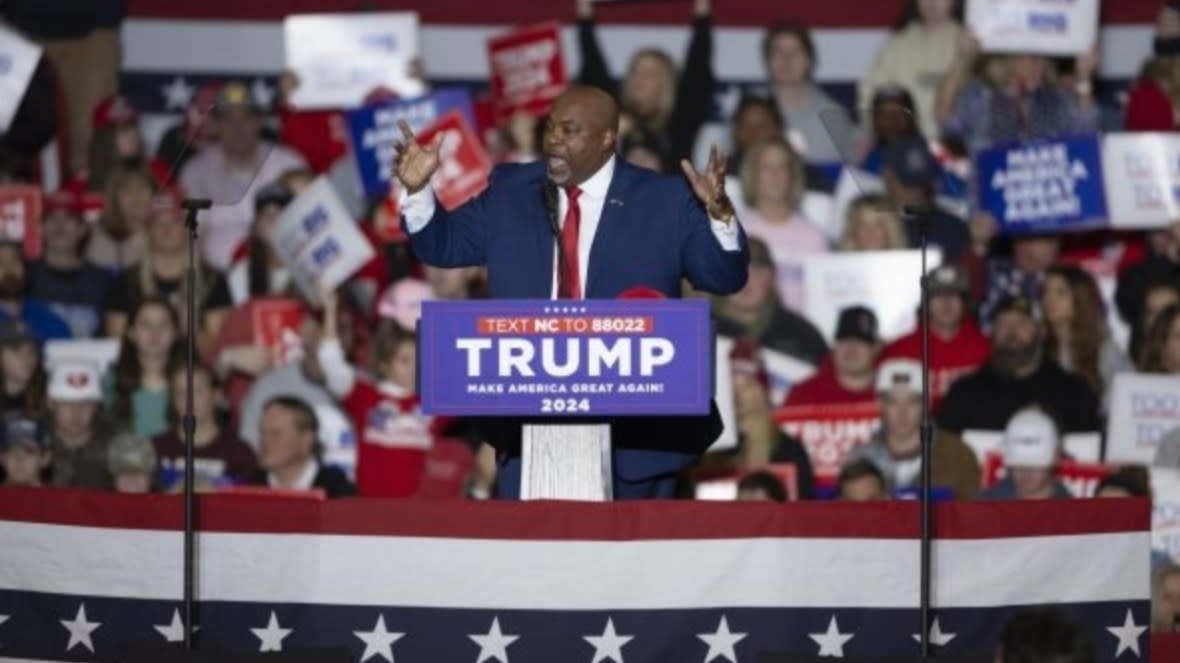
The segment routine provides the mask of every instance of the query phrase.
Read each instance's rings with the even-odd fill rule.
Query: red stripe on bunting
[[[480,3],[469,0],[433,0],[427,4],[417,0],[287,0],[283,2],[242,2],[238,0],[203,0],[199,3],[176,0],[127,0],[129,14],[138,17],[222,20],[278,20],[289,14],[323,12],[348,12],[363,9],[394,11],[413,10],[418,12],[423,22],[441,24],[498,24],[515,25],[554,20],[569,22],[574,18],[574,0],[504,0]],[[789,2],[766,0],[715,0],[717,22],[722,25],[759,27],[789,17],[815,27],[881,27],[894,25],[906,0],[838,0],[826,2]],[[691,10],[688,0],[662,2],[625,1],[596,4],[600,20],[612,23],[672,24],[685,22]],[[1109,0],[1103,3],[1103,20],[1108,23],[1142,23],[1154,21],[1161,0]]]
[[[203,495],[199,499],[199,526],[203,531],[399,536],[531,540],[653,540],[787,537],[802,538],[916,538],[919,533],[917,502],[844,503],[818,502],[788,504],[689,502],[635,502],[604,504],[549,502],[482,503],[355,499],[323,502],[258,496]],[[1150,503],[1146,500],[1106,500],[1035,502],[952,503],[936,505],[935,532],[939,538],[970,539],[1091,534],[1150,530]],[[182,500],[177,496],[132,496],[81,491],[0,488],[0,520],[111,528],[180,529]]]

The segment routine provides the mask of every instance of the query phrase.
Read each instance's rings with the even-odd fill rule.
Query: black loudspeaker
[[[246,654],[233,652],[207,651],[186,651],[180,646],[153,646],[129,646],[119,658],[114,659],[113,663],[352,663],[352,658],[347,649],[335,648],[311,649],[291,652],[257,653]]]

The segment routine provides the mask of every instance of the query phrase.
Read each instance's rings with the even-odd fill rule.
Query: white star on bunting
[[[741,633],[731,632],[726,618],[724,614],[720,619],[718,627],[713,633],[697,634],[698,638],[707,644],[709,648],[703,663],[709,663],[717,658],[722,658],[733,663],[737,663],[737,657],[735,649],[736,644],[747,637],[748,633]]]
[[[282,644],[284,639],[292,633],[293,629],[282,628],[279,624],[274,610],[270,612],[269,622],[265,628],[250,628],[251,632],[260,640],[260,652],[276,651],[282,651]]]
[[[490,660],[497,660],[503,663],[509,663],[507,649],[510,645],[519,639],[520,635],[507,635],[503,633],[496,616],[486,634],[472,634],[467,636],[480,647],[479,657],[476,663],[483,663]]]
[[[1140,657],[1139,638],[1147,629],[1146,625],[1140,626],[1135,623],[1130,608],[1126,613],[1123,625],[1114,627],[1107,627],[1108,631],[1118,639],[1117,648],[1114,655],[1116,659],[1125,651],[1132,651],[1136,657]]]
[[[829,656],[840,658],[844,657],[843,646],[855,636],[851,633],[840,633],[836,618],[833,614],[830,621],[826,632],[817,634],[808,634],[810,638],[820,646],[818,656],[822,657]]]
[[[167,625],[154,625],[153,628],[163,636],[167,642],[184,642],[184,625],[179,614],[179,610],[175,608],[172,617],[171,623]],[[199,627],[193,627],[192,632],[197,631]]]
[[[939,618],[935,616],[931,629],[929,637],[929,642],[936,646],[945,646],[956,637],[956,633],[947,633],[942,631],[940,625]],[[920,643],[920,634],[912,634],[913,639]]]
[[[365,643],[365,650],[361,657],[361,663],[365,663],[374,656],[378,656],[390,662],[394,663],[394,657],[392,651],[392,644],[406,635],[402,632],[388,632],[383,615],[379,615],[373,630],[369,631],[354,631],[354,635]]]
[[[66,646],[67,653],[79,644],[93,653],[95,651],[91,635],[102,623],[88,621],[83,602],[79,607],[78,611],[73,620],[60,620],[61,624],[69,631],[69,640]]]
[[[595,648],[595,653],[592,663],[598,663],[609,660],[618,663],[624,663],[621,648],[634,638],[634,636],[619,635],[616,631],[612,621],[609,617],[601,636],[583,636],[585,640]]]
[[[165,99],[165,110],[177,109],[182,110],[186,109],[191,101],[196,90],[194,86],[188,84],[185,80],[183,76],[175,76],[171,82],[160,89]]]

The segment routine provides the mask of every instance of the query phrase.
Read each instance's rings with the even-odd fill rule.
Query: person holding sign
[[[745,284],[749,259],[745,236],[723,188],[725,159],[714,150],[703,174],[685,160],[681,164],[688,182],[635,167],[615,158],[619,109],[609,94],[595,87],[573,86],[557,99],[545,125],[542,161],[526,164],[502,164],[492,171],[488,187],[477,197],[450,212],[438,203],[428,185],[439,165],[440,138],[419,146],[408,124],[400,123],[405,142],[397,146],[397,176],[406,193],[401,209],[413,252],[425,263],[443,268],[486,265],[492,298],[541,299],[611,299],[640,286],[673,299],[680,296],[682,278],[699,290],[725,295],[739,291]],[[722,426],[716,408],[710,417],[614,422],[614,497],[618,499],[672,496],[675,474],[718,437]],[[517,495],[520,473],[519,427],[492,436],[501,453],[501,495]]]

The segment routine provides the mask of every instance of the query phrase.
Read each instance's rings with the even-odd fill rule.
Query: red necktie
[[[558,299],[580,299],[582,295],[579,272],[578,244],[579,240],[580,212],[578,201],[581,191],[575,186],[566,188],[568,207],[561,231],[560,248],[563,259],[559,266],[564,266],[564,272],[559,276]]]

